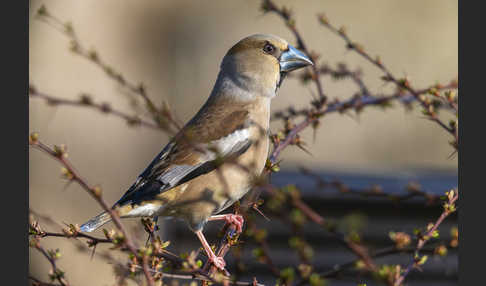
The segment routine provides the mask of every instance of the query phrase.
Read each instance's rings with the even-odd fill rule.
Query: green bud
[[[315,273],[312,273],[309,278],[309,282],[311,286],[325,286],[325,280],[320,277],[319,274]]]
[[[43,3],[40,8],[37,11],[37,15],[40,16],[47,16],[49,15],[47,9]]]
[[[422,265],[425,264],[426,260],[427,262],[428,257],[429,256],[425,255],[421,257],[417,262],[418,265]]]

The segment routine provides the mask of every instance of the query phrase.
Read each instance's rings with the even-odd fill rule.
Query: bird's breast
[[[235,187],[232,191],[232,196],[237,200],[243,196],[251,188],[251,184],[255,177],[260,175],[263,170],[268,155],[269,147],[269,139],[268,134],[270,114],[270,98],[259,97],[248,110],[249,110],[249,119],[252,123],[248,126],[248,130],[252,143],[248,150],[238,157],[235,164],[225,164],[222,169],[222,173],[231,185],[234,183]]]

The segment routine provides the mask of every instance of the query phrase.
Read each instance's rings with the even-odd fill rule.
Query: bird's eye
[[[273,54],[276,48],[272,45],[273,44],[268,43],[263,47],[263,51],[268,54]]]

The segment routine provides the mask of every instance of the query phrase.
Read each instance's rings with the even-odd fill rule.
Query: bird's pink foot
[[[237,233],[241,233],[244,222],[244,217],[238,214],[227,214],[224,219],[228,224],[232,224],[235,225]]]
[[[224,270],[226,264],[223,257],[219,257],[213,254],[213,256],[209,257],[209,262],[213,264],[214,266],[220,270]]]
[[[244,217],[238,214],[225,214],[223,215],[216,215],[212,216],[207,220],[211,221],[220,220],[225,220],[228,224],[232,224],[235,225],[237,233],[241,233],[244,222]]]

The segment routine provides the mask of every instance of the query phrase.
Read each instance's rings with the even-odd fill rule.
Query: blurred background
[[[207,99],[216,78],[220,62],[226,51],[241,38],[254,33],[270,33],[278,35],[295,45],[294,37],[275,14],[262,15],[259,1],[126,1],[106,0],[64,1],[60,0],[40,1],[30,0],[29,25],[29,80],[40,91],[59,98],[78,99],[81,92],[91,93],[96,102],[108,102],[115,108],[133,114],[131,102],[119,85],[108,79],[98,67],[69,51],[69,40],[54,28],[34,18],[37,10],[44,3],[48,11],[62,20],[71,22],[82,44],[97,51],[101,58],[133,82],[144,82],[150,97],[157,103],[167,100],[181,122],[187,121]],[[318,24],[315,14],[324,12],[334,25],[347,27],[349,36],[363,45],[371,55],[378,55],[395,75],[408,78],[415,87],[426,87],[437,82],[447,83],[458,75],[458,3],[452,0],[406,1],[374,0],[370,1],[317,1],[275,1],[279,5],[290,7],[308,47],[322,55],[321,62],[334,66],[343,61],[352,69],[362,67],[364,81],[377,93],[389,93],[394,90],[392,84],[384,85],[379,71],[354,53],[346,51],[343,41]],[[368,108],[357,118],[332,113],[324,118],[314,141],[311,129],[302,135],[312,155],[307,155],[297,148],[287,148],[282,154],[282,168],[292,176],[298,167],[305,167],[338,178],[349,178],[355,183],[370,184],[377,180],[390,177],[397,191],[409,180],[419,181],[426,175],[432,190],[441,193],[457,184],[457,155],[449,157],[453,150],[448,144],[448,134],[424,118],[418,109],[410,112],[398,105],[391,109]],[[141,127],[130,127],[121,119],[85,108],[48,106],[43,100],[34,98],[29,101],[29,131],[37,131],[46,144],[67,144],[70,160],[89,182],[102,185],[107,202],[112,203],[119,197],[167,142],[168,136],[162,132]],[[81,223],[102,210],[81,188],[74,184],[65,188],[66,182],[60,179],[60,166],[37,150],[29,149],[29,205],[32,210],[50,217],[59,223]],[[77,247],[67,240],[49,238],[43,240],[47,247],[60,248],[63,254],[59,265],[65,270],[71,283],[77,285],[113,285],[113,267],[96,257],[90,260],[89,252],[79,256]],[[272,105],[273,112],[291,106],[300,107],[307,106],[315,89],[310,85],[303,88],[298,79],[286,79]],[[348,99],[357,90],[352,83],[322,78],[325,93],[331,98]],[[49,267],[42,257],[31,251],[29,272],[38,277],[44,277]],[[188,230],[181,234],[192,243],[198,242]],[[128,225],[141,229],[137,220],[126,220]],[[273,122],[272,131],[281,128],[281,122]],[[390,229],[385,227],[380,231],[384,236]]]

